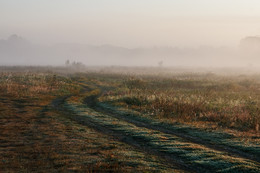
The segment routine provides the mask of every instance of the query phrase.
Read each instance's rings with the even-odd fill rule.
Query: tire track
[[[164,159],[168,163],[179,167],[187,171],[194,172],[211,172],[222,171],[225,169],[235,171],[242,169],[245,172],[256,172],[260,169],[258,164],[245,159],[228,156],[229,154],[218,151],[216,151],[199,144],[189,142],[179,137],[156,130],[143,127],[139,127],[135,125],[103,113],[99,113],[83,104],[84,105],[74,105],[66,103],[66,97],[54,102],[55,106],[63,109],[64,115],[71,120],[94,129],[104,134],[112,137],[116,140],[123,142],[134,147],[140,151],[158,156]],[[89,101],[97,98],[95,95],[95,97],[91,96]],[[93,102],[89,103],[93,105]]]
[[[84,103],[96,111],[113,117],[127,122],[133,124],[137,126],[159,131],[163,133],[174,135],[184,139],[190,142],[202,145],[209,148],[219,151],[226,152],[228,155],[236,157],[240,157],[251,160],[255,162],[260,163],[260,157],[256,152],[253,156],[253,154],[242,151],[230,146],[213,143],[212,141],[207,141],[203,139],[198,138],[179,131],[170,130],[170,129],[159,124],[154,123],[152,124],[148,122],[144,122],[144,121],[137,117],[134,117],[128,113],[122,112],[117,111],[110,107],[105,107],[99,104],[100,103],[96,100],[103,94],[101,93],[105,92],[104,90],[98,95],[93,95],[84,99]]]
[[[71,105],[65,101],[72,95],[58,99],[53,102],[53,106],[63,111],[65,116],[71,120],[94,129],[99,132],[109,136],[116,140],[123,142],[134,147],[140,151],[158,156],[164,159],[169,164],[177,166],[182,169],[191,172],[217,172],[215,171],[224,172],[235,172],[239,171],[248,172],[260,172],[260,164],[250,155],[244,155],[244,153],[229,147],[215,145],[192,136],[186,135],[188,134],[173,131],[170,129],[164,128],[160,126],[136,119],[124,113],[103,106],[97,100],[105,90],[101,87],[97,87],[91,88],[88,86],[84,86],[82,91],[83,104],[77,105]],[[89,93],[98,88],[102,88],[101,92],[85,96],[83,93]],[[158,140],[159,138],[168,139],[163,141]]]
[[[141,146],[142,142],[138,141],[132,137],[125,133],[115,131],[106,126],[102,125],[97,122],[92,120],[92,119],[85,116],[80,115],[76,113],[70,109],[66,108],[65,103],[66,105],[66,99],[67,99],[71,96],[66,96],[54,100],[52,103],[52,106],[59,110],[63,112],[63,116],[75,122],[93,129],[100,133],[104,134],[111,137],[115,140],[125,143],[132,146],[138,150],[138,151],[143,152],[157,156],[167,161],[166,165],[172,165],[173,167],[177,167],[185,171],[186,172],[198,172],[196,171],[203,172],[208,172],[207,170],[198,167],[196,170],[189,165],[184,163],[173,155],[166,155],[149,147],[142,145]]]

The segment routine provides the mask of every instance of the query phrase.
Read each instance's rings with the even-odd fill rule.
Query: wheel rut
[[[100,94],[96,95],[92,95],[84,99],[85,104],[75,105],[67,103],[66,100],[71,96],[64,97],[53,101],[53,106],[64,111],[64,115],[71,120],[94,129],[97,131],[112,137],[116,140],[123,142],[136,148],[141,151],[158,156],[173,165],[177,165],[183,169],[192,172],[212,172],[230,170],[234,171],[242,169],[247,172],[257,172],[260,170],[258,161],[250,155],[246,155],[242,152],[228,148],[220,147],[205,143],[198,139],[181,133],[172,132],[171,130],[157,126],[152,126],[149,124],[135,120],[119,114],[110,109],[106,109],[98,104],[97,98],[98,98]]]
[[[140,139],[135,138],[130,135],[126,132],[122,131],[116,131],[112,129],[107,125],[101,124],[96,121],[92,119],[74,112],[74,111],[65,107],[65,100],[71,96],[67,96],[60,98],[56,99],[52,102],[52,106],[59,110],[60,111],[64,112],[63,116],[77,123],[88,127],[108,136],[112,137],[113,140],[116,140],[127,144],[135,148],[139,151],[158,156],[163,159],[166,160],[168,165],[173,165],[174,167],[178,167],[186,171],[191,172],[199,172],[203,171],[204,172],[208,172],[207,170],[202,168],[198,168],[196,169],[185,163],[173,155],[166,155],[163,153],[159,151],[157,151],[150,147],[143,144],[143,141],[140,141]]]
[[[88,97],[84,99],[84,103],[86,104],[93,109],[98,112],[103,113],[116,118],[133,124],[137,126],[159,131],[163,133],[174,135],[194,143],[199,144],[212,149],[224,152],[231,156],[240,157],[247,159],[249,159],[255,162],[260,163],[260,157],[257,153],[251,154],[237,149],[232,146],[223,145],[214,143],[211,141],[207,141],[203,139],[189,135],[185,134],[187,133],[180,132],[180,130],[176,131],[170,129],[166,127],[164,127],[160,124],[148,122],[143,122],[145,121],[141,119],[128,113],[116,110],[110,107],[105,107],[98,102],[97,100],[98,98],[101,94],[93,96],[89,97]]]

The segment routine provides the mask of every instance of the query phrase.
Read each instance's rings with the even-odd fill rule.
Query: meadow
[[[220,76],[212,74],[181,74],[167,77],[155,76],[133,76],[128,78],[118,85],[117,89],[110,92],[104,98],[104,100],[113,102],[116,104],[120,104],[160,119],[168,119],[169,121],[188,122],[214,123],[214,126],[221,127],[243,131],[259,132],[260,108],[260,75],[250,76],[241,75],[239,76]]]
[[[259,128],[260,110],[260,74],[223,74],[200,72],[165,72],[160,69],[158,73],[148,69],[144,71],[133,69],[126,69],[127,73],[119,68],[111,69],[87,70],[79,73],[65,68],[1,67],[0,79],[0,170],[7,172],[130,172],[259,172],[260,140]]]

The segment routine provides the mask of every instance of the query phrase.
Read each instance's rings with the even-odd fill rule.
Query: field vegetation
[[[141,172],[259,172],[260,144],[259,124],[260,114],[260,75],[228,75],[208,73],[155,73],[153,69],[144,73],[138,73],[121,74],[122,69],[104,69],[76,73],[65,68],[25,68],[3,67],[0,76],[0,169],[4,172]]]
[[[247,76],[243,75],[237,76],[220,76],[212,74],[181,74],[167,77],[155,76],[133,76],[129,77],[119,84],[116,89],[106,94],[106,96],[102,99],[131,108],[160,119],[168,119],[169,121],[188,122],[214,123],[215,126],[236,129],[242,131],[259,131],[260,109],[260,76]]]
[[[90,128],[70,120],[66,117],[76,114],[63,109],[55,103],[61,98],[65,98],[69,95],[74,95],[79,96],[83,84],[81,77],[64,75],[64,71],[58,74],[55,68],[56,74],[45,69],[41,72],[33,70],[29,72],[19,68],[10,70],[5,68],[0,75],[0,170],[4,172],[65,172],[69,171],[92,172],[136,172],[148,170],[154,172],[161,171],[174,170],[179,171],[172,166],[162,164],[159,158],[155,156],[145,155],[131,147],[111,139],[101,133],[97,132]],[[75,100],[79,99],[74,96]]]

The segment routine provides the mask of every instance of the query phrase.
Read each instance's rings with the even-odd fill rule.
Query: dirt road
[[[191,172],[260,172],[259,157],[259,147],[256,145],[242,145],[236,141],[230,135],[213,132],[206,132],[184,126],[171,126],[167,124],[138,115],[130,111],[117,109],[117,108],[107,104],[98,102],[97,98],[103,93],[101,92],[98,93],[86,96],[81,103],[73,103],[67,100],[71,97],[70,96],[57,99],[53,102],[53,106],[67,112],[64,116],[73,121],[82,125],[87,126],[116,140],[120,141],[129,145],[144,153],[155,155],[163,159],[168,164],[176,165],[182,169]],[[90,87],[83,92],[91,92]],[[100,88],[101,91],[105,89]]]

